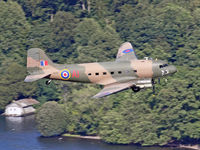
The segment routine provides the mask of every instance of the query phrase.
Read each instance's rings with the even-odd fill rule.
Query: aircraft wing
[[[118,55],[117,53],[116,61],[127,61],[137,59],[137,57],[135,53],[135,51],[132,46],[131,43],[127,42],[126,42],[122,44],[118,50]]]
[[[97,94],[94,96],[92,97],[95,98],[99,98],[113,94],[127,89],[131,87],[133,84],[132,82],[127,82],[125,83],[115,83],[107,85],[105,85],[103,89]]]

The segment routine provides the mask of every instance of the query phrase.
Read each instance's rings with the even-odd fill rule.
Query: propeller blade
[[[158,78],[158,82],[160,85],[160,78]]]
[[[154,95],[155,93],[155,86],[153,84],[152,89]]]
[[[156,84],[155,80],[153,78],[152,81],[152,85]]]
[[[155,93],[155,82],[153,78],[152,80],[152,89],[154,95]]]

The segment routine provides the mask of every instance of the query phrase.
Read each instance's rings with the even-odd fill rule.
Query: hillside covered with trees
[[[43,136],[49,136],[58,135],[64,132],[75,134],[88,135],[100,135],[105,142],[122,144],[137,143],[143,145],[164,145],[168,143],[178,142],[189,143],[199,141],[200,137],[200,26],[200,0],[53,0],[1,0],[0,5],[0,110],[2,113],[5,106],[13,100],[30,97],[38,99],[44,105],[39,108],[36,118],[38,124],[38,128]],[[125,41],[131,42],[139,58],[147,56],[154,58],[166,60],[177,67],[178,71],[175,75],[168,77],[168,83],[161,79],[161,84],[156,84],[156,94],[152,95],[152,89],[142,90],[141,92],[135,93],[129,90],[101,99],[91,99],[101,88],[100,86],[86,84],[55,81],[47,86],[44,79],[33,83],[24,83],[24,79],[26,75],[26,54],[27,50],[34,47],[38,47],[44,50],[55,63],[82,63],[100,61],[108,61],[115,60],[118,48]]]

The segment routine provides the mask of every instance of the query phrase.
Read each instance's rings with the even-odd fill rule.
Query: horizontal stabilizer
[[[51,74],[39,74],[35,75],[30,75],[26,76],[26,77],[24,81],[25,82],[31,82],[41,79],[50,75]]]

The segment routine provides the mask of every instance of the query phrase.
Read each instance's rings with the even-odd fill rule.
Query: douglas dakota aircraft
[[[139,60],[137,58],[134,50],[131,43],[127,42],[122,44],[118,51],[118,53],[115,61],[111,62],[107,62],[76,64],[56,64],[51,61],[40,48],[33,48],[28,50],[27,63],[27,70],[30,75],[25,78],[25,82],[32,82],[44,78],[50,79],[45,84],[50,84],[51,80],[59,80],[68,81],[89,83],[93,83],[97,84],[104,85],[104,87],[99,93],[94,96],[94,98],[98,98],[106,96],[131,88],[134,92],[138,92],[141,89],[149,87],[153,87],[154,92],[154,79],[158,78],[175,73],[177,71],[175,66],[169,65],[165,61],[148,59],[147,56],[145,59]]]

